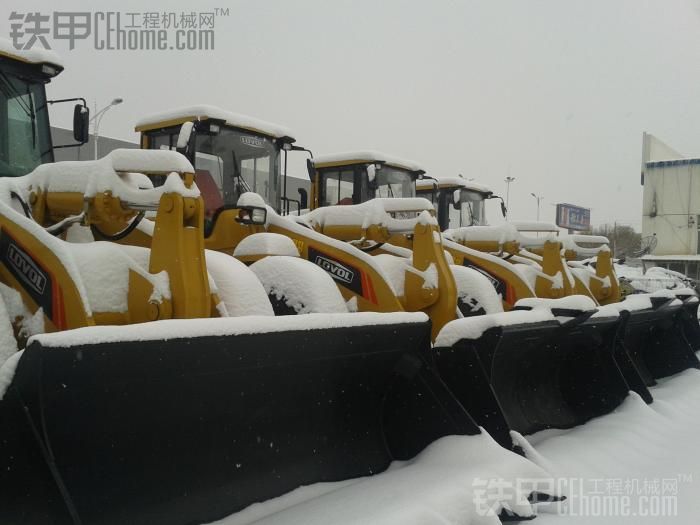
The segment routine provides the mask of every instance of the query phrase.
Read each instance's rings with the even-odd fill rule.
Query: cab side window
[[[322,199],[321,206],[327,206],[353,204],[354,184],[354,172],[351,168],[347,170],[328,170],[322,172]]]

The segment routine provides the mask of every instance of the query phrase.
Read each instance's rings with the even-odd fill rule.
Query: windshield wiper
[[[239,193],[244,193],[239,190],[242,188],[246,191],[250,192],[254,191],[250,187],[247,182],[242,176],[242,174],[238,166],[236,155],[234,150],[231,151],[233,161],[234,177],[237,181]]]

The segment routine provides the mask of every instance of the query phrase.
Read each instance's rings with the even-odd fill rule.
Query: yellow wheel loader
[[[426,358],[430,347],[430,323],[424,314],[397,313],[325,314],[273,318],[267,295],[248,268],[227,256],[205,250],[205,203],[194,181],[195,171],[185,158],[172,151],[116,151],[99,161],[49,163],[51,146],[45,100],[46,71],[61,69],[41,53],[0,52],[0,130],[0,154],[3,176],[0,180],[0,523],[187,524],[209,522],[306,484],[364,476],[383,470],[395,459],[409,459],[427,444],[446,434],[478,434],[480,429],[435,374]],[[247,208],[229,220],[252,227],[265,222],[266,208]],[[147,234],[148,247],[121,242]],[[93,242],[101,234],[113,242]]]

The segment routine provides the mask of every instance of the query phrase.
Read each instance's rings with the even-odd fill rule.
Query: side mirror
[[[307,170],[309,177],[309,178],[312,182],[314,181],[316,172],[314,163],[311,159],[307,159],[306,162]]]
[[[176,151],[186,156],[194,127],[194,123],[191,121],[186,121],[181,125],[176,146]]]
[[[369,164],[366,169],[369,182],[373,182],[375,180],[376,174],[376,166],[373,164]]]
[[[454,208],[458,210],[460,209],[461,196],[461,192],[458,188],[456,191],[455,189],[452,195],[452,204]]]
[[[263,207],[249,206],[240,208],[236,221],[245,225],[263,225],[266,223],[267,209]]]
[[[73,127],[73,134],[74,140],[82,145],[89,141],[89,127],[90,116],[88,105],[77,104],[74,106]]]
[[[298,192],[300,196],[300,209],[306,209],[308,206],[308,193],[306,189],[302,188],[298,188]]]

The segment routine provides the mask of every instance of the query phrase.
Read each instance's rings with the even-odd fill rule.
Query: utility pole
[[[536,195],[535,193],[531,193],[531,197],[532,196],[536,199],[537,203],[537,220],[539,223],[540,217],[540,204],[544,197]]]
[[[102,119],[107,111],[113,107],[122,103],[124,99],[120,98],[116,98],[111,101],[111,103],[99,111],[98,112],[96,108],[97,106],[95,101],[95,113],[90,120],[95,122],[93,127],[94,149],[94,153],[93,157],[97,161],[98,155],[99,127]]]
[[[505,181],[507,186],[506,199],[506,221],[510,210],[509,201],[509,193],[510,185],[515,179],[515,177],[509,176],[508,176],[504,179]]]

